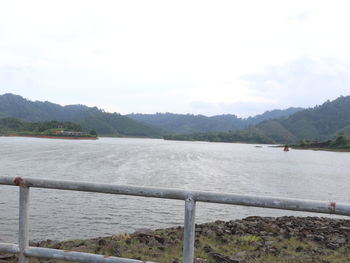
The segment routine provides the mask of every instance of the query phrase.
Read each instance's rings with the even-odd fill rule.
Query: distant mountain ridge
[[[220,115],[209,117],[202,115],[163,113],[151,114],[135,114],[123,115],[116,113],[108,113],[96,107],[90,107],[80,104],[63,106],[51,102],[33,101],[28,100],[18,95],[8,93],[0,96],[0,118],[11,117],[24,121],[39,122],[53,120],[75,122],[81,125],[85,131],[96,130],[100,135],[123,136],[133,136],[160,137],[165,134],[203,132],[226,131],[240,130],[265,120],[278,117],[285,117],[302,109],[300,108],[291,108],[284,110],[278,110],[268,111],[260,115],[243,119],[231,114]]]
[[[298,112],[292,115],[287,118],[263,122],[255,126],[263,134],[268,136],[278,142],[294,142],[305,139],[313,140],[315,139],[319,140],[330,139],[340,132],[344,132],[346,135],[350,135],[350,96],[341,96],[332,101],[327,101],[321,105]],[[272,126],[276,126],[278,124],[281,132],[277,131],[276,127],[272,128]]]
[[[301,140],[322,140],[333,139],[339,133],[343,133],[350,137],[350,96],[342,96],[332,101],[327,101],[321,105],[311,108],[299,111],[289,116],[270,120],[266,120],[255,125],[239,131],[198,133],[178,135],[171,135],[166,137],[166,139],[181,140],[195,140],[231,142],[272,143],[295,143]]]
[[[229,114],[219,115],[208,117],[203,115],[181,114],[166,113],[146,114],[128,114],[127,116],[132,119],[144,122],[153,126],[156,126],[170,133],[181,134],[187,134],[199,132],[219,132],[240,130],[267,120],[289,116],[303,109],[304,108],[294,108],[292,107],[284,110],[277,110],[267,111],[262,114],[247,118],[240,118],[235,115]]]
[[[160,129],[150,126],[144,123],[133,120],[125,116],[115,113],[108,113],[96,107],[88,107],[84,105],[73,105],[63,106],[49,102],[33,101],[28,100],[18,95],[10,94],[0,95],[0,117],[10,117],[19,119],[25,121],[37,122],[54,120],[75,122],[81,125],[84,130],[96,130],[100,135],[123,136],[135,136],[158,137],[164,133]]]

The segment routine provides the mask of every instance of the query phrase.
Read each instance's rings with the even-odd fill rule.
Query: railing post
[[[29,246],[28,227],[29,202],[29,187],[24,186],[20,186],[19,189],[20,189],[19,206],[19,247],[20,251],[19,256],[19,263],[29,263],[28,259],[24,254],[25,249]]]
[[[195,208],[196,204],[195,200],[191,197],[188,197],[185,201],[185,209],[184,230],[184,239],[183,243],[184,243],[183,251],[184,263],[193,263],[194,257],[194,253],[195,231]]]

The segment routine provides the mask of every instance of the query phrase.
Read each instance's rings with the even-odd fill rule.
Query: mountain
[[[245,118],[240,118],[235,115],[228,114],[209,117],[203,115],[181,114],[166,113],[146,114],[141,114],[139,113],[126,115],[130,118],[139,121],[161,128],[171,134],[188,134],[202,132],[220,132],[240,130],[267,120],[288,116],[303,109],[301,108],[289,108],[284,110],[279,110],[267,111],[264,113],[253,117]]]
[[[240,131],[223,132],[197,133],[172,136],[167,136],[166,139],[183,140],[194,140],[217,141],[231,142],[280,143],[294,143],[303,140],[320,140],[333,139],[339,132],[349,136],[350,134],[350,96],[342,96],[332,101],[327,101],[321,105],[311,108],[299,111],[289,116],[271,120],[266,120],[248,128]]]
[[[306,139],[315,139],[320,140],[332,138],[338,133],[344,131],[348,131],[348,127],[350,124],[350,96],[342,96],[332,101],[327,101],[321,105],[295,113],[287,118],[279,120],[279,123],[299,140]]]
[[[202,132],[225,131],[241,129],[245,127],[243,121],[239,118],[234,115],[221,115],[217,116],[209,117],[202,115],[183,114],[163,113],[157,113],[155,114],[131,114],[127,115],[129,118],[143,122],[151,125],[156,126],[170,133],[179,134],[187,134],[197,132]]]
[[[269,120],[287,117],[293,114],[302,110],[304,110],[304,108],[298,107],[291,107],[283,110],[277,109],[269,111],[264,112],[263,114],[257,115],[253,117],[250,117],[244,120],[246,121],[248,125],[255,125],[264,121]]]
[[[38,122],[54,120],[74,122],[80,124],[83,129],[87,131],[92,130],[96,130],[99,135],[130,136],[136,136],[159,137],[163,132],[159,129],[138,121],[133,120],[117,113],[108,113],[96,107],[89,107],[82,105],[73,105],[63,106],[49,102],[33,101],[28,100],[18,95],[10,94],[0,95],[0,117],[3,118],[7,117],[16,118],[23,121]]]

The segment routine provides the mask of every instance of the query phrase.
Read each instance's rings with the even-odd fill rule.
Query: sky
[[[209,116],[221,114],[234,114],[243,117],[259,114],[267,110],[295,107],[311,107],[344,95],[350,95],[350,1],[307,1],[272,1],[268,0],[206,1],[165,1],[140,0],[110,1],[67,0],[53,1],[12,1],[0,1],[0,94],[15,93],[31,100],[51,101],[62,105],[81,104],[99,107],[109,112],[130,113],[145,113],[166,112],[200,114]]]

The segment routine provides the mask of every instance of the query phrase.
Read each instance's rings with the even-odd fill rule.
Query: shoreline
[[[293,147],[289,147],[296,150],[305,150],[320,151],[337,152],[350,152],[350,149],[341,149],[325,148],[314,148],[310,147],[312,148],[295,147],[291,146]]]
[[[0,137],[23,137],[36,138],[53,139],[59,139],[76,140],[96,140],[99,138],[97,137],[89,137],[67,136],[60,136],[42,135],[27,135],[9,134],[2,134]]]
[[[295,146],[289,146],[290,149],[299,150],[306,150],[319,151],[336,152],[350,152],[350,149],[345,149],[327,148],[311,148],[313,147],[308,148]],[[275,148],[283,148],[286,146],[282,145],[276,145],[274,146],[270,146],[268,147]]]
[[[195,232],[195,263],[246,263],[269,262],[273,263],[282,262],[350,262],[350,220],[319,217],[300,217],[286,216],[273,218],[267,217],[252,216],[240,220],[218,221],[196,225]],[[142,260],[148,260],[161,263],[182,263],[182,249],[183,227],[173,227],[171,228],[151,230],[143,229],[129,234],[125,233],[106,237],[100,237],[82,240],[70,240],[61,242],[50,240],[29,243],[32,247],[45,247],[64,250],[100,254],[107,256],[121,257]],[[14,256],[9,254],[5,255],[0,255],[0,262],[15,263],[18,259]],[[42,260],[32,258],[30,262],[34,263],[43,262]],[[44,260],[49,263],[60,262],[53,260]]]

